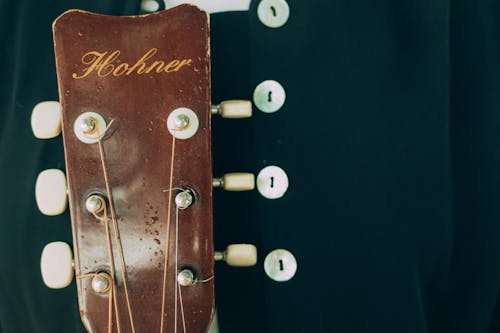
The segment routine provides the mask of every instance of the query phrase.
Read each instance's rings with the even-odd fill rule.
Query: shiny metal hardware
[[[88,144],[92,144],[96,143],[104,136],[106,129],[106,122],[102,116],[94,112],[85,112],[79,116],[76,120],[74,124],[74,130],[75,134],[79,140],[83,142]]]
[[[174,125],[177,130],[182,130],[186,128],[189,124],[189,119],[187,115],[185,114],[180,114],[176,116],[174,120]]]
[[[199,121],[198,117],[194,111],[186,107],[181,107],[172,111],[169,115],[167,121],[167,129],[175,138],[180,139],[186,139],[190,138],[195,135],[198,129],[199,125]]]
[[[105,199],[100,195],[96,194],[92,194],[87,198],[85,202],[85,206],[88,212],[92,214],[94,214],[98,213],[103,210],[104,206],[104,201]]]
[[[112,279],[110,275],[106,273],[102,272],[97,274],[92,278],[91,286],[92,284],[92,289],[97,293],[105,293],[109,291],[111,289],[112,285]]]
[[[195,276],[192,270],[188,269],[185,268],[180,271],[177,276],[177,280],[180,285],[184,287],[187,286],[193,285],[195,282]]]
[[[177,194],[175,198],[175,202],[177,207],[182,210],[187,208],[192,204],[194,199],[193,195],[190,190],[184,190]]]

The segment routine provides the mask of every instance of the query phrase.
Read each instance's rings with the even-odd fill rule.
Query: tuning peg
[[[253,190],[255,187],[255,176],[251,173],[227,173],[222,178],[213,178],[213,187],[221,187],[225,190],[230,191],[242,191]]]
[[[221,102],[219,105],[212,105],[212,114],[217,114],[225,118],[234,118],[232,119],[241,118],[248,118],[252,116],[252,103],[247,100],[229,100]]]
[[[74,276],[73,257],[70,246],[66,243],[59,241],[49,243],[45,246],[42,252],[40,264],[41,272],[43,280],[46,286],[53,289],[59,289],[67,287],[71,282]]]
[[[33,133],[36,138],[43,139],[48,139],[53,138],[57,136],[61,133],[61,124],[62,114],[61,110],[60,103],[56,101],[45,101],[37,104],[33,109],[31,117],[31,124]]]
[[[225,261],[229,266],[243,267],[254,266],[257,262],[257,250],[255,246],[250,244],[233,244],[228,246],[224,252],[216,251],[214,255],[215,261]]]
[[[61,214],[64,212],[67,206],[67,186],[65,174],[61,170],[55,169],[49,169],[41,172],[37,179],[35,187],[35,195],[37,204],[40,211],[44,214],[49,216],[53,216]]]

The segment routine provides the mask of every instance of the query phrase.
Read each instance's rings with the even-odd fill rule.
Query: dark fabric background
[[[252,120],[213,120],[213,153],[215,174],[233,171],[257,171],[273,163],[285,169],[290,179],[290,189],[282,199],[266,200],[256,193],[214,193],[215,239],[217,249],[230,243],[245,242],[257,244],[260,258],[255,268],[233,268],[217,263],[216,286],[221,333],[245,332],[424,333],[500,333],[500,207],[500,23],[500,2],[491,0],[375,0],[289,1],[292,16],[283,28],[270,29],[261,24],[256,15],[257,0],[252,2],[251,11],[212,14],[213,100],[251,98],[255,85],[266,79],[278,80],[285,88],[288,97],[281,111],[267,115],[256,110]],[[39,258],[44,244],[56,240],[71,241],[69,214],[49,218],[38,212],[34,198],[34,182],[39,172],[48,168],[64,168],[61,138],[41,141],[34,138],[30,128],[31,109],[40,101],[58,99],[50,23],[66,9],[78,8],[106,14],[127,15],[139,13],[138,1],[0,1],[0,212],[0,333],[35,332],[84,332],[77,312],[75,283],[63,290],[50,290],[43,286],[39,270]],[[276,283],[267,278],[262,268],[264,256],[274,248],[285,248],[295,253],[299,266],[297,274],[290,282]]]

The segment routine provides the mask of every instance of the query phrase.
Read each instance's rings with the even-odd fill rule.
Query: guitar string
[[[116,304],[114,295],[115,283],[113,279],[113,283],[111,288],[109,292],[110,292],[110,294],[108,304],[108,333],[112,333],[112,321],[113,323],[112,318],[113,307],[112,303]],[[117,327],[119,333],[120,331],[120,326],[117,324]],[[115,311],[116,315],[115,313],[116,317],[118,315],[118,311]],[[117,317],[117,322],[118,324],[119,322],[118,318]]]
[[[175,221],[175,229],[176,233],[175,238],[175,268],[174,272],[177,273],[178,271],[178,244],[179,222],[179,208],[180,207],[176,206],[176,209],[175,214],[176,212]],[[174,280],[175,305],[174,332],[177,333],[177,325],[178,305],[178,300],[177,302],[178,295],[177,291],[178,281],[177,276],[178,275],[174,274],[175,282]]]
[[[112,304],[113,304],[112,300],[113,290],[114,290],[113,286],[112,286],[109,291],[110,291],[110,295],[108,303],[108,333],[112,333],[112,313],[113,313],[112,309]],[[99,275],[96,273],[89,273],[87,274],[82,274],[75,277],[78,279],[89,278],[93,278]],[[117,326],[118,332],[120,332],[120,330],[119,326]]]
[[[112,332],[113,320],[111,304],[112,302],[115,310],[116,324],[117,333],[121,333],[121,328],[120,313],[118,310],[118,295],[116,291],[118,288],[116,284],[116,280],[115,275],[116,275],[115,268],[115,263],[113,253],[113,242],[111,238],[111,231],[109,225],[110,221],[108,215],[108,208],[105,200],[102,200],[103,204],[103,216],[101,219],[106,227],[106,237],[108,245],[108,255],[110,263],[110,270],[112,283],[110,292],[109,299],[113,301],[109,303],[109,310],[111,314],[110,324],[108,324],[108,331]],[[98,218],[97,214],[93,214]]]
[[[108,331],[111,332],[112,322],[112,308],[111,304],[113,303],[115,309],[115,313],[118,333],[122,332],[121,331],[121,327],[119,313],[118,308],[117,295],[114,291],[116,288],[115,269],[114,256],[112,248],[112,242],[110,229],[109,224],[109,218],[107,214],[107,210],[108,208],[105,200],[101,199],[102,205],[103,217],[99,217],[96,213],[93,213],[94,217],[102,221],[105,225],[107,244],[108,254],[110,267],[110,271],[112,282],[112,286],[110,291],[109,300],[110,298],[108,321]]]
[[[181,293],[182,288],[181,288],[180,284],[178,284],[179,296],[181,307],[181,311],[183,327],[183,332],[186,333],[186,325],[185,321],[184,310],[182,296],[182,291]]]
[[[174,275],[175,279],[174,284],[176,285],[175,292],[175,309],[174,328],[174,332],[177,333],[178,329],[177,327],[178,319],[178,302],[180,302],[181,316],[183,327],[183,332],[186,333],[186,325],[184,312],[184,308],[182,296],[182,286],[178,283],[177,276],[178,275]],[[176,206],[176,213],[175,228],[176,232],[175,241],[175,272],[178,272],[178,267],[179,257],[178,253],[179,239],[179,207]],[[214,279],[214,275],[206,279],[196,281],[195,284],[208,282]],[[172,190],[179,190],[181,191],[185,189],[179,188],[172,188]],[[164,190],[164,192],[171,191],[169,190]]]
[[[109,225],[109,219],[107,215],[107,208],[105,200],[101,200],[103,206],[102,211],[104,212],[102,217],[97,215],[97,213],[92,213],[93,216],[98,220],[104,223],[106,232],[108,256],[110,263],[111,285],[109,292],[108,311],[108,333],[112,333],[112,329],[113,323],[112,319],[113,311],[113,304],[115,307],[115,313],[117,321],[117,327],[118,333],[122,332],[121,331],[119,316],[119,313],[117,307],[116,293],[114,291],[116,287],[116,282],[114,278],[115,274],[111,239]],[[98,273],[90,273],[77,276],[78,279],[89,277],[95,278],[94,277],[98,276]]]
[[[177,333],[178,329],[177,327],[178,323],[178,302],[180,302],[181,314],[183,328],[183,332],[186,333],[186,326],[183,301],[182,296],[182,287],[178,282],[177,278],[178,266],[178,253],[179,231],[179,209],[176,205],[175,218],[175,259],[174,284],[175,288],[174,323],[174,332]],[[164,313],[165,295],[164,291],[166,286],[166,269],[167,265],[170,223],[170,215],[172,198],[171,194],[173,190],[183,191],[183,188],[176,187],[172,187],[173,177],[173,169],[175,146],[175,136],[173,136],[172,147],[172,151],[169,189],[162,190],[165,192],[169,192],[168,219],[167,217],[167,234],[166,251],[164,271],[164,281],[162,295],[163,295],[162,304],[162,318],[160,330],[160,333],[163,332],[163,323]],[[206,279],[196,281],[195,284],[208,282],[214,279],[214,275]]]
[[[210,281],[214,279],[215,277],[215,275],[212,276],[206,279],[202,280],[199,280],[195,283],[205,283]]]
[[[113,226],[114,236],[118,249],[119,256],[121,268],[121,272],[125,294],[128,313],[132,331],[132,333],[135,333],[135,328],[133,318],[132,310],[130,302],[127,284],[126,275],[126,268],[121,240],[117,223],[116,216],[113,204],[113,199],[109,182],[107,166],[105,161],[103,145],[102,144],[102,138],[106,133],[112,124],[114,120],[111,120],[105,130],[103,134],[99,133],[99,129],[97,129],[97,134],[98,144],[101,161],[107,194],[108,198],[112,224]],[[113,293],[114,296],[117,293]]]
[[[164,270],[163,274],[162,297],[161,315],[160,328],[160,333],[163,332],[165,312],[165,306],[166,298],[165,291],[166,293],[167,271],[169,246],[170,232],[171,214],[172,194],[172,190],[168,190],[168,200],[167,219],[166,232],[165,251]],[[171,155],[169,183],[169,189],[172,189],[173,181],[174,155],[175,155],[175,128],[172,136]]]
[[[176,284],[175,293],[175,332],[177,333],[177,317],[178,313],[177,306],[178,301],[177,300],[179,297],[182,319],[183,329],[184,333],[186,333],[186,327],[184,314],[184,310],[181,291],[181,286],[178,282],[177,276],[175,276],[175,286]],[[180,207],[176,206],[176,244],[175,242],[176,249],[176,253],[175,272],[178,273],[178,264],[179,258],[178,254],[179,240],[179,208]]]
[[[112,286],[110,291],[108,307],[108,333],[112,333],[112,319],[113,305],[114,305],[116,321],[117,329],[118,333],[121,333],[121,326],[119,313],[118,309],[117,294],[115,291],[116,287],[114,255],[113,253],[111,236],[109,224],[109,219],[107,213],[107,206],[105,200],[101,200],[103,207],[103,217],[99,217],[96,213],[93,213],[94,217],[103,222],[105,226],[107,242],[108,253],[108,257],[110,262],[110,271],[112,282]],[[98,132],[98,139],[100,145],[101,143],[101,139],[105,134],[108,129],[114,121],[113,119],[109,124],[102,135]],[[103,160],[102,153],[101,155],[101,160]]]

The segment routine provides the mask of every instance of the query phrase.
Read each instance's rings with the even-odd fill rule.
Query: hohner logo
[[[150,60],[159,50],[155,48],[152,48],[133,64],[117,61],[121,52],[119,50],[102,52],[91,51],[84,54],[81,59],[82,64],[88,66],[79,74],[73,72],[72,77],[76,79],[80,79],[89,76],[93,71],[100,77],[105,77],[112,76],[116,77],[127,76],[134,74],[163,73],[178,72],[181,68],[192,65],[192,59],[176,59],[169,61],[156,60],[151,62]]]

